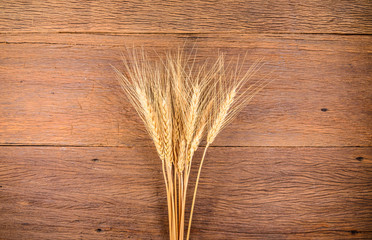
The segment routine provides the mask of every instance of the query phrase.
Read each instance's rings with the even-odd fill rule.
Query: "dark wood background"
[[[187,42],[187,48],[195,43],[201,56],[213,57],[217,48],[233,56],[249,51],[246,67],[262,55],[268,63],[261,73],[275,68],[275,81],[256,97],[250,105],[220,135],[208,153],[200,184],[191,239],[372,239],[372,233],[372,41],[372,4],[369,0],[351,1],[318,0],[314,1],[170,1],[34,1],[1,1],[0,7],[0,240],[77,239],[167,239],[166,200],[159,160],[141,122],[121,92],[110,65],[120,67],[120,51],[124,45],[143,46],[161,51]]]

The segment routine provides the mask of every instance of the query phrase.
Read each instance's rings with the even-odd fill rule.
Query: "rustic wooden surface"
[[[335,1],[329,0],[301,1],[279,0],[262,1],[256,0],[231,0],[181,1],[143,0],[122,1],[118,0],[110,1],[101,0],[93,1],[79,1],[37,0],[30,3],[19,1],[7,1],[2,3],[2,13],[0,19],[0,29],[5,32],[103,32],[107,33],[120,32],[150,33],[189,32],[195,33],[216,32],[248,32],[252,33],[268,32],[275,33],[279,32],[288,33],[323,33],[372,34],[372,23],[370,17],[372,13],[372,8],[369,0],[345,0]]]
[[[0,72],[0,80],[2,84],[0,103],[4,108],[0,109],[0,144],[45,145],[77,145],[104,146],[151,145],[151,141],[144,130],[143,125],[121,92],[110,64],[120,68],[120,49],[124,42],[129,45],[134,43],[161,50],[173,45],[182,44],[183,38],[179,39],[179,35],[154,35],[148,36],[136,35],[100,36],[64,34],[54,36],[33,34],[24,38],[20,35],[11,35],[1,36],[0,40],[9,42],[0,46],[3,54],[0,58],[2,65]],[[214,143],[218,146],[366,146],[371,145],[372,117],[369,107],[372,105],[371,62],[367,61],[372,51],[369,36],[334,36],[333,38],[322,36],[293,35],[284,37],[280,35],[236,35],[200,35],[192,42],[198,44],[200,55],[209,57],[216,46],[231,55],[236,55],[244,49],[250,53],[245,67],[260,56],[265,56],[270,65],[263,68],[261,73],[269,70],[272,64],[275,68],[275,81],[256,97],[238,118]]]
[[[214,57],[217,48],[231,56],[249,53],[244,69],[253,61],[263,56],[267,64],[256,77],[275,69],[275,81],[256,97],[230,126],[223,131],[209,152],[202,176],[192,231],[192,239],[372,239],[372,116],[371,112],[372,100],[372,4],[368,1],[193,1],[189,2],[177,1],[50,1],[9,1],[0,3],[0,240],[79,239],[167,239],[166,203],[162,178],[156,154],[141,122],[119,89],[110,64],[120,68],[120,52],[123,46],[137,45],[161,51],[186,43],[186,50],[196,43],[200,57]]]
[[[372,207],[370,185],[372,178],[372,153],[369,148],[347,147],[231,147],[227,148],[215,147],[210,149],[201,180],[192,239],[278,239],[282,238],[297,239],[302,235],[307,238],[320,239],[339,237],[360,239],[372,235],[370,226]],[[0,180],[2,184],[0,199],[2,205],[1,232],[6,239],[19,239],[26,236],[30,239],[166,239],[166,205],[161,169],[154,150],[148,147],[14,147],[1,147]]]

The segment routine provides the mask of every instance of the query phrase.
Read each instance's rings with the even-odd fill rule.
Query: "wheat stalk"
[[[233,68],[231,62],[225,65],[225,55],[219,54],[215,62],[208,65],[207,61],[199,65],[195,64],[195,55],[191,54],[186,56],[180,48],[176,53],[169,52],[163,57],[159,55],[155,61],[150,60],[144,50],[129,49],[123,54],[124,72],[119,71],[115,68],[121,87],[145,124],[147,130],[153,141],[162,164],[162,170],[166,188],[168,208],[169,236],[171,240],[184,240],[186,197],[194,154],[198,148],[204,136],[206,136],[206,143],[199,167],[192,202],[186,239],[189,239],[196,196],[202,168],[208,147],[214,142],[218,134],[251,99],[258,92],[269,83],[269,77],[254,83],[249,81],[262,65],[262,61],[257,62],[243,74],[241,74],[242,66]]]

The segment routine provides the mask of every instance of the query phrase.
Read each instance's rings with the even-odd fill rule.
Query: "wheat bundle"
[[[167,196],[169,225],[169,235],[171,240],[184,240],[186,196],[194,153],[204,137],[206,142],[200,163],[194,190],[187,231],[186,239],[190,239],[190,231],[197,190],[201,171],[208,147],[213,143],[217,135],[252,98],[252,97],[269,83],[269,78],[264,78],[258,81],[251,81],[252,77],[262,65],[262,60],[257,61],[242,75],[242,65],[236,64],[235,68],[230,64],[225,63],[225,55],[219,53],[215,61],[195,64],[196,55],[192,53],[187,56],[182,49],[172,52],[170,51],[154,60],[149,58],[144,50],[134,48],[130,50],[128,48],[123,55],[124,71],[120,71],[115,68],[121,87],[145,124],[147,131],[153,140],[156,149],[161,161]]]

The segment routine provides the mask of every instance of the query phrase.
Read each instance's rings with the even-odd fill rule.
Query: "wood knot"
[[[328,111],[328,109],[326,108],[321,108],[321,111],[324,112]]]
[[[355,159],[359,161],[365,160],[363,159],[365,158],[360,156],[355,158]]]

